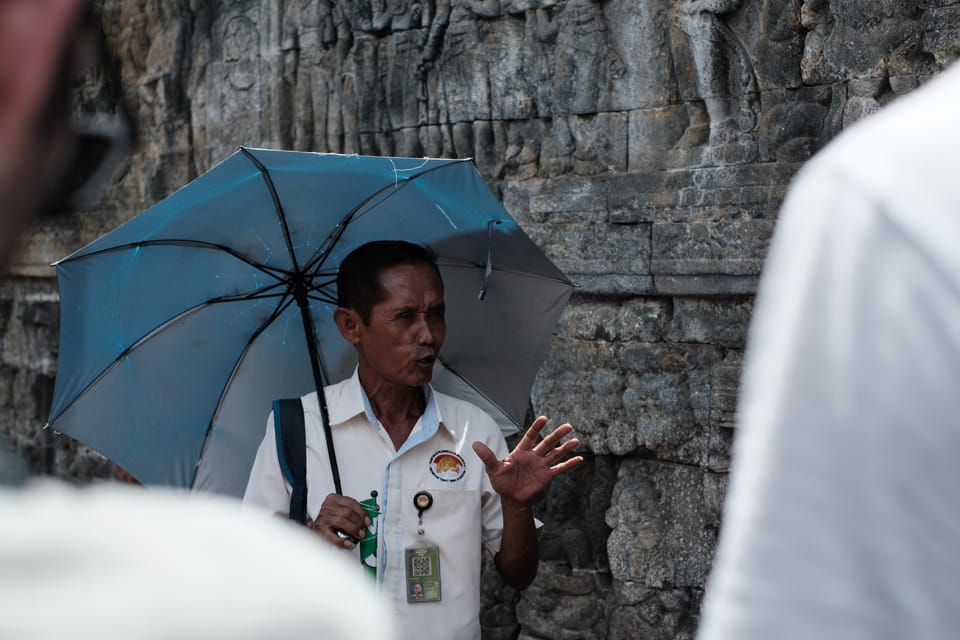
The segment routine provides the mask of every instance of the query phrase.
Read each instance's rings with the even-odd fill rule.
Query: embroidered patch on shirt
[[[448,450],[441,450],[434,453],[430,460],[430,469],[432,474],[437,478],[446,482],[453,482],[462,478],[465,472],[465,463],[462,457],[456,453]]]

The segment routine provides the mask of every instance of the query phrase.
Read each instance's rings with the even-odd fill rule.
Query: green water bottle
[[[360,541],[358,546],[360,555],[361,563],[366,573],[376,580],[377,572],[377,550],[378,542],[377,538],[378,518],[380,511],[376,499],[379,493],[375,490],[370,492],[371,498],[360,501],[361,505],[372,522],[370,526],[366,528],[364,537]]]

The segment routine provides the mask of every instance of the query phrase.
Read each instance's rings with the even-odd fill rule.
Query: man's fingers
[[[551,471],[556,475],[564,473],[572,469],[581,463],[583,460],[583,456],[575,456],[555,465],[551,467]]]
[[[355,542],[338,534],[338,531],[357,540],[364,538],[364,529],[371,524],[370,519],[357,501],[351,497],[329,494],[325,499],[316,520],[311,524],[311,528],[317,531],[326,539],[334,545],[350,549],[355,546]]]
[[[548,452],[544,457],[551,461],[556,460],[561,458],[578,447],[580,443],[577,438],[571,438],[571,439],[554,448]]]
[[[547,424],[548,420],[545,416],[539,416],[532,423],[517,446],[518,449],[534,449],[537,443],[540,433],[545,425]]]
[[[558,427],[545,437],[534,449],[535,452],[543,454],[558,446],[562,439],[574,430],[571,424],[567,423]]]
[[[472,443],[472,447],[474,451],[484,465],[487,471],[494,471],[500,462],[493,451],[480,441]]]

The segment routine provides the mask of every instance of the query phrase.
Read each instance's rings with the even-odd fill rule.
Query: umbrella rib
[[[208,429],[208,434],[210,429],[218,414],[223,399],[236,376],[238,370],[250,348],[256,339],[278,318],[295,302],[294,298],[290,297],[278,304],[274,311],[251,335],[246,344],[242,349],[218,399],[216,406],[217,408],[212,415]]]
[[[240,146],[240,149],[247,158],[260,172],[272,199],[275,209],[276,214],[280,223],[284,239],[293,267],[294,273],[299,272],[299,267],[294,250],[286,217],[275,186],[267,168],[245,147]]]
[[[216,421],[224,399],[230,388],[247,354],[254,343],[273,322],[279,317],[296,301],[291,295],[286,299],[280,301],[270,316],[253,332],[241,351],[223,387],[215,405],[215,409],[212,414],[205,433],[200,449],[201,453],[195,465],[190,486],[195,486],[196,478],[203,460],[203,452],[213,430],[213,425]]]
[[[493,406],[497,408],[502,414],[513,421],[513,419],[509,412],[504,409],[500,404],[494,401],[491,397],[456,370],[450,366],[448,362],[442,358],[438,357],[438,359],[449,372],[461,380],[475,391],[483,398]],[[522,427],[523,425],[515,423],[518,427]]]
[[[290,275],[288,270],[275,267],[269,267],[250,259],[228,246],[203,241],[186,239],[166,239],[162,240],[148,240],[132,242],[101,249],[74,257],[69,257],[55,263],[54,266],[99,255],[132,249],[138,249],[143,247],[164,246],[179,246],[213,250],[223,252],[274,278],[282,279]]]
[[[506,274],[559,283],[574,286],[569,280],[557,278],[557,277],[525,271],[493,267],[492,271]],[[482,269],[484,266],[465,260],[461,261],[445,258],[438,258],[438,266],[442,267],[457,268]]]
[[[308,299],[319,302],[328,304],[337,305],[338,301],[331,296],[327,295],[308,295]]]
[[[324,263],[346,229],[359,211],[377,197],[389,191],[378,205],[385,201],[395,193],[414,180],[427,174],[459,163],[468,162],[470,160],[453,160],[429,168],[405,178],[400,182],[398,178],[391,184],[386,185],[375,191],[361,201],[345,214],[324,242],[318,254],[308,262],[305,270],[309,270]]]
[[[271,284],[263,286],[246,293],[241,294],[225,295],[208,299],[196,306],[226,302],[233,302],[247,300],[277,298],[292,295],[289,290],[290,282],[286,280],[281,280]],[[283,287],[280,291],[276,289]]]
[[[81,390],[75,396],[56,416],[51,416],[50,422],[67,412],[71,406],[81,398],[128,355],[145,343],[155,335],[162,331],[169,325],[177,321],[201,310],[206,306],[217,303],[259,298],[255,292],[246,296],[235,296],[232,300],[227,296],[207,300],[181,312],[161,323],[148,331],[118,354],[111,362],[104,367],[102,371]],[[273,321],[278,314],[276,308],[267,323],[268,324]],[[281,296],[284,294],[274,294],[263,298]],[[277,307],[283,306],[285,303],[281,300]],[[271,285],[271,289],[278,285]]]

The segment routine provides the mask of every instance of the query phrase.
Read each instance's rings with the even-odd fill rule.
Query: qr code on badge
[[[426,577],[432,575],[433,571],[432,559],[428,556],[421,557],[411,557],[411,573],[413,577]]]

